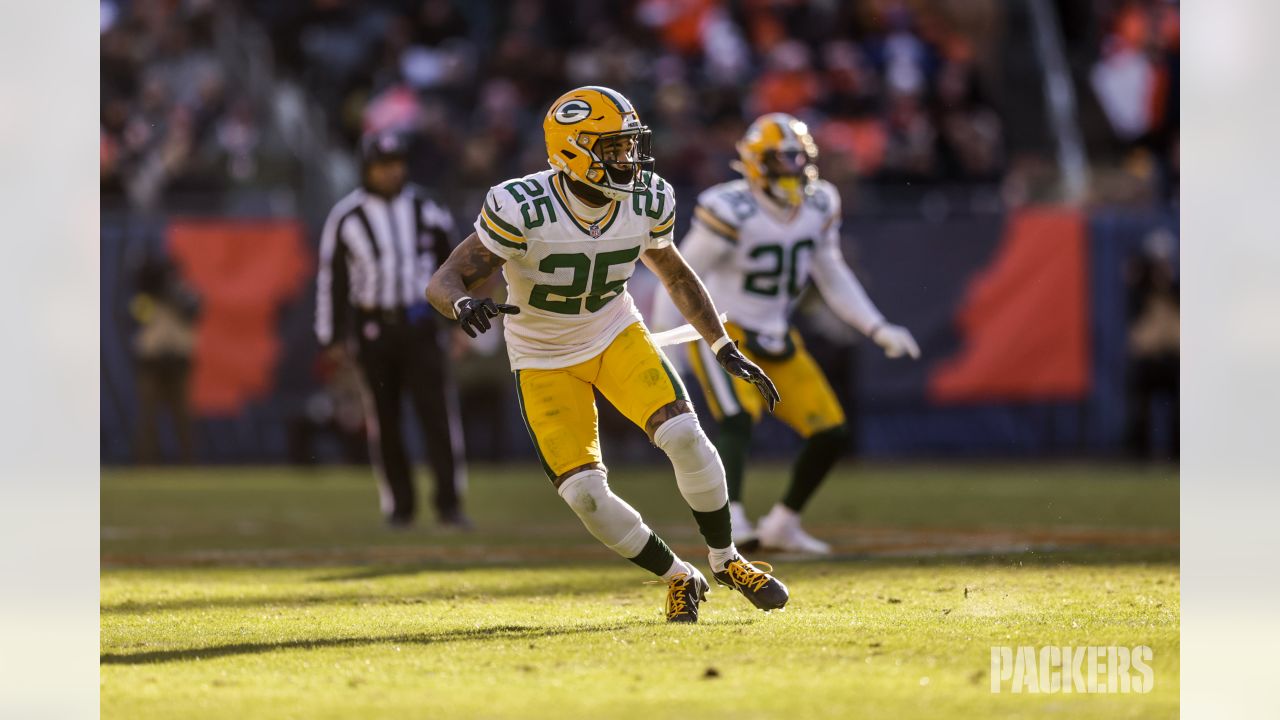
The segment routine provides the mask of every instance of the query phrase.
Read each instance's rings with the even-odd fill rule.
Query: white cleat
[[[729,502],[732,531],[732,542],[741,549],[745,544],[750,552],[750,546],[754,546],[758,542],[756,530],[749,519],[742,503],[738,502]]]
[[[793,511],[780,504],[774,506],[770,513],[760,519],[757,530],[760,544],[763,549],[813,555],[830,555],[832,550],[830,545],[810,535],[801,527],[799,516]]]

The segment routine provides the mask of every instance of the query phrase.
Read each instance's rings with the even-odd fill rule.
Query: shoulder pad
[[[495,243],[510,250],[524,251],[526,242],[525,233],[528,228],[520,205],[528,200],[531,189],[538,189],[538,195],[545,195],[545,190],[541,185],[534,183],[527,184],[527,179],[521,178],[496,185],[486,193],[476,226],[486,244]]]
[[[822,213],[838,219],[841,213],[841,201],[839,193],[833,184],[828,181],[819,179],[815,184],[814,191],[806,196],[806,201]]]
[[[674,218],[675,202],[674,188],[655,172],[647,171],[642,175],[648,189],[633,194],[631,200],[632,211],[637,215],[645,216],[649,218],[655,228]]]
[[[744,222],[758,211],[756,200],[744,183],[735,181],[711,187],[699,195],[697,206],[694,213],[694,219],[706,228],[732,242],[736,242],[739,229]]]

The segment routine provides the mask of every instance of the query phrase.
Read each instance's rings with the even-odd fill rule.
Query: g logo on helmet
[[[592,108],[586,101],[579,99],[571,99],[561,104],[554,112],[553,115],[558,123],[567,125],[571,124],[575,124],[585,119],[590,115]]]

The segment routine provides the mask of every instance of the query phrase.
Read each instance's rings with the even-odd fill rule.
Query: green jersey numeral
[[[628,279],[624,278],[608,282],[609,267],[631,263],[637,259],[640,251],[639,246],[627,249],[605,252],[597,255],[591,285],[591,292],[586,299],[587,310],[593,313],[601,309],[622,292]]]
[[[787,275],[786,288],[788,297],[796,298],[804,288],[807,278],[801,278],[799,268],[802,251],[812,252],[815,244],[812,239],[802,239],[792,245],[789,255],[781,244],[768,244],[755,247],[748,253],[748,257],[754,260],[764,258],[768,264],[760,269],[744,274],[744,290],[754,294],[770,297],[777,296],[783,288],[782,276]]]
[[[533,287],[529,300],[530,306],[550,312],[573,315],[581,313],[584,301],[588,311],[594,313],[603,308],[623,291],[628,278],[608,281],[610,267],[631,263],[638,258],[641,249],[637,247],[600,253],[596,256],[593,270],[591,260],[585,253],[555,254],[546,256],[538,266],[541,272],[552,273],[563,268],[570,268],[573,273],[570,283],[563,285],[538,284]],[[590,279],[590,293],[586,292]],[[563,299],[551,299],[553,295]]]
[[[656,220],[664,218],[664,213],[666,201],[665,181],[659,178],[656,185],[642,193],[637,193],[632,196],[633,212],[637,215],[644,215]],[[646,177],[651,178],[651,173]]]
[[[583,253],[555,254],[546,257],[539,263],[539,270],[546,273],[552,273],[563,268],[571,268],[573,272],[572,281],[567,285],[538,284],[534,286],[528,303],[533,307],[560,314],[578,314],[581,310],[582,300],[580,296],[586,291],[590,261],[589,257]],[[550,295],[562,296],[562,300],[551,300]]]
[[[549,220],[554,224],[557,218],[550,196],[546,194],[546,189],[534,180],[515,180],[503,186],[515,199],[520,204],[520,212],[525,224],[526,229],[533,229],[541,226]]]

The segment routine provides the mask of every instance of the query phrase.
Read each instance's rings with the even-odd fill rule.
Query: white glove
[[[878,345],[884,349],[887,358],[898,358],[904,355],[908,355],[913,359],[920,358],[920,352],[917,342],[908,330],[903,327],[887,323],[879,326],[871,335],[871,339]]]

